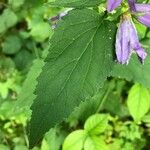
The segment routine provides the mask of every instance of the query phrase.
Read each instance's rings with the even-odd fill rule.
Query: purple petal
[[[133,23],[131,21],[130,32],[130,43],[131,49],[135,51],[143,64],[145,57],[146,59],[147,54],[143,48],[142,48],[138,38],[137,32],[135,27]]]
[[[139,47],[140,43],[139,45],[139,41],[136,29],[133,23],[134,22],[130,22],[130,36],[129,34],[130,38],[130,44],[132,49],[134,49],[138,47]]]
[[[135,8],[137,12],[146,12],[144,13],[150,12],[150,4],[135,4]]]
[[[150,27],[150,13],[148,14],[146,14],[142,16],[138,17],[138,21],[147,26]]]
[[[128,0],[128,1],[131,11],[136,11],[135,2],[137,1],[133,0]]]
[[[108,0],[107,3],[107,11],[110,12],[112,11],[116,8],[121,4],[122,0]]]
[[[131,52],[129,44],[130,37],[129,36],[129,28],[130,30],[129,26],[130,24],[128,20],[124,20],[120,25],[120,27],[118,29],[116,39],[116,53],[118,62],[122,64],[127,64],[130,57]]]
[[[138,56],[139,57],[141,62],[144,63],[145,58],[147,57],[147,53],[145,51],[142,47],[138,47],[140,48],[136,49],[136,52]]]

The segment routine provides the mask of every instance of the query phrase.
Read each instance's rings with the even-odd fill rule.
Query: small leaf
[[[54,127],[56,128],[51,128],[49,132],[45,135],[45,139],[48,146],[49,150],[60,150],[61,147],[63,142],[64,142],[64,140],[68,133],[66,132],[68,131],[63,130],[61,126],[61,125],[59,126]]]
[[[20,71],[28,69],[29,66],[30,68],[33,58],[33,54],[31,53],[26,49],[22,49],[16,54],[15,55],[13,59],[16,65],[16,68]]]
[[[56,0],[55,2],[51,2],[50,4],[57,7],[92,7],[97,6],[104,1],[100,0],[91,0],[93,1],[89,0]]]
[[[104,139],[101,138],[97,136],[89,136],[86,140],[84,146],[84,150],[109,150],[109,149],[104,140]]]
[[[6,41],[2,44],[3,50],[3,52],[6,54],[14,54],[18,52],[21,48],[22,44],[20,38],[18,36],[12,35],[10,36],[9,36],[4,40]]]
[[[3,22],[5,24],[6,28],[9,28],[13,26],[17,23],[18,19],[17,15],[10,9],[8,8],[9,9],[5,9],[2,15],[3,19],[4,19]]]
[[[48,23],[42,22],[37,23],[39,24],[34,25],[34,26],[31,31],[30,33],[33,38],[38,42],[42,42],[47,38],[50,36],[51,30],[51,29]]]
[[[63,146],[63,150],[83,150],[84,143],[88,135],[87,134],[84,130],[79,130],[75,131],[70,134],[69,135],[65,140]]]
[[[136,122],[140,121],[142,118],[148,111],[150,107],[150,94],[148,89],[139,84],[135,84],[131,89],[129,93],[127,102],[130,113]]]
[[[10,4],[13,9],[17,9],[23,5],[25,1],[26,0],[18,0],[20,1],[16,0],[9,0],[9,2],[8,0],[9,6]]]
[[[26,79],[23,84],[22,88],[18,96],[18,99],[15,104],[14,109],[16,113],[20,113],[21,112],[25,113],[28,117],[29,118],[31,114],[30,109],[32,103],[36,96],[35,97],[34,91],[37,84],[37,80],[36,79],[39,75],[42,70],[43,65],[44,67],[44,62],[41,58],[41,60],[39,59],[35,59],[37,60],[34,60],[32,67],[31,67]]]
[[[85,123],[84,128],[89,133],[93,135],[97,135],[103,132],[104,132],[107,127],[108,123],[108,115],[100,114],[96,114],[91,116],[90,116]]]

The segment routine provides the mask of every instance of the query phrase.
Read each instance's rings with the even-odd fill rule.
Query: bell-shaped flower
[[[131,10],[133,13],[137,14],[137,20],[143,24],[149,27],[150,27],[150,4],[139,4],[135,2],[137,1],[133,0],[128,0],[129,5]]]
[[[122,0],[108,0],[107,3],[107,11],[110,12],[112,11],[116,8],[121,4]]]
[[[116,53],[118,62],[122,64],[128,64],[129,60],[131,56],[132,52],[135,52],[138,56],[141,62],[144,63],[144,59],[146,58],[147,54],[143,48],[142,47],[139,41],[136,29],[131,19],[131,16],[129,15],[123,15],[121,19],[121,22],[117,32],[116,39]]]

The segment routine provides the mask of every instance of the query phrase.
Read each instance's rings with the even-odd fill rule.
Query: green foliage
[[[2,44],[3,52],[6,54],[14,54],[18,52],[21,48],[21,40],[19,39],[20,38],[14,35],[11,35],[9,36],[4,40],[6,41]]]
[[[18,96],[18,100],[15,105],[14,107],[18,112],[18,113],[22,112],[27,113],[27,116],[30,117],[29,113],[30,111],[30,107],[33,101],[33,100],[36,96],[33,94],[37,83],[36,79],[40,73],[41,72],[41,68],[42,68],[44,64],[43,60],[42,60],[39,59],[35,60],[32,67],[27,76],[26,80],[24,81],[23,88],[21,90],[19,95]]]
[[[88,0],[79,0],[81,1],[77,0],[57,0],[54,2],[49,3],[52,5],[53,5],[57,7],[59,6],[60,8],[60,6],[63,7],[61,6],[66,7],[90,7],[97,6],[103,1],[101,0],[102,1],[98,0],[92,0],[94,1]]]
[[[112,22],[104,21],[104,17],[100,17],[95,11],[84,9],[82,10],[74,10],[69,13],[59,25],[54,35],[51,40],[50,52],[45,60],[47,61],[39,78],[38,79],[38,85],[36,91],[37,96],[32,107],[32,117],[30,122],[29,131],[30,146],[32,147],[43,135],[49,128],[60,122],[70,114],[74,107],[78,106],[80,102],[85,100],[87,98],[94,96],[103,84],[107,76],[109,76],[113,64],[112,59],[112,50],[113,48],[112,43],[114,40],[115,31],[116,27]],[[41,119],[38,118],[42,118],[42,123],[45,127],[41,126]],[[62,30],[66,31],[62,35]],[[51,115],[56,117],[48,117]],[[37,128],[39,132],[36,132]],[[107,29],[109,32],[106,33]],[[101,68],[98,66],[102,66]]]
[[[40,23],[39,23],[35,26],[33,27],[30,33],[33,38],[38,42],[41,42],[48,38],[50,36],[50,32],[49,28],[50,30],[49,24],[42,22]],[[41,30],[41,26],[43,29],[44,30]]]
[[[87,137],[87,135],[86,131],[82,130],[79,130],[75,131],[68,136],[65,141],[63,146],[63,150],[78,150],[76,149],[81,150],[82,150],[84,145],[84,143]]]
[[[27,121],[27,116],[29,120],[29,118],[31,113],[30,108],[31,103],[34,98],[33,92],[35,88],[36,82],[35,78],[37,77],[40,72],[40,68],[42,68],[43,58],[41,60],[42,51],[46,49],[48,40],[52,33],[50,25],[47,20],[47,19],[55,14],[60,9],[51,9],[48,7],[39,7],[39,4],[42,5],[44,1],[38,1],[38,3],[33,0],[29,1],[21,0],[11,0],[5,1],[1,0],[0,3],[0,66],[0,149],[5,150],[5,149],[22,150],[28,150],[27,143],[27,137],[25,133],[25,128]],[[24,85],[23,82],[27,73],[32,64],[32,62],[35,58],[39,58],[34,62],[33,68],[30,72],[26,79]],[[36,24],[31,27],[31,22]],[[37,147],[34,149],[42,149]],[[23,90],[21,88],[23,84]],[[35,82],[32,81],[34,78]],[[32,86],[28,86],[27,83],[30,85]],[[16,101],[17,97],[19,99]]]
[[[98,135],[102,133],[106,130],[108,122],[108,116],[103,114],[104,115],[98,114],[96,114],[87,119],[87,120],[84,125],[84,130],[79,130],[75,131],[68,135],[68,136],[65,140],[63,146],[63,150],[82,150],[82,149],[86,150],[90,149],[91,150],[99,150],[101,149],[108,150],[108,146],[107,148],[105,141],[104,143],[104,139],[100,138]]]
[[[0,21],[1,19],[0,24],[0,34],[4,33],[6,31],[8,31],[6,30],[13,26],[17,23],[18,19],[17,15],[10,9],[5,9],[2,15],[0,15]]]
[[[127,102],[130,113],[136,122],[140,121],[145,114],[149,111],[150,107],[150,93],[149,89],[147,89],[141,85],[139,84],[135,84],[131,89],[128,96],[128,100]]]
[[[90,150],[88,149],[93,150],[101,150],[101,149],[105,150],[109,150],[107,145],[106,144],[103,139],[96,136],[91,136],[87,138],[85,142],[84,149],[86,150]]]
[[[96,115],[92,116],[89,118],[88,119],[85,123],[84,128],[90,135],[96,135],[101,133],[104,132],[107,127],[108,120],[108,116],[106,115],[94,114]]]
[[[29,0],[1,0],[0,3],[0,98],[0,150],[29,150],[28,141],[31,147],[38,143],[32,150],[78,150],[82,149],[87,150],[136,150],[149,149],[150,121],[150,110],[149,89],[150,85],[149,74],[149,52],[144,64],[140,63],[138,58],[133,54],[132,58],[128,65],[120,65],[115,63],[114,48],[116,25],[116,21],[119,22],[119,17],[126,8],[119,7],[118,10],[109,14],[105,12],[106,1],[102,0],[55,0]],[[142,45],[146,50],[150,50],[149,42],[150,34],[149,29],[134,20]],[[74,8],[68,14],[60,19],[60,21],[48,22],[52,16],[59,15],[55,18],[58,18],[70,9],[53,8],[56,7],[69,7]],[[53,33],[50,25],[57,23],[57,26],[49,44],[48,39]],[[32,109],[33,111],[32,119],[27,128],[27,123],[31,117]],[[29,129],[29,135],[26,134],[26,129]],[[139,3],[148,1],[137,0]],[[110,77],[105,81],[108,76]]]

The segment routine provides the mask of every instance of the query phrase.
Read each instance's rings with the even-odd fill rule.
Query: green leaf
[[[32,29],[30,33],[33,38],[38,42],[42,42],[47,38],[49,37],[51,32],[50,27],[48,23],[41,22],[37,24],[32,28]]]
[[[16,67],[19,71],[22,70],[20,71],[25,70],[30,66],[31,66],[31,65],[33,58],[32,52],[31,54],[27,49],[23,49],[21,50],[15,55],[13,59],[16,65]]]
[[[140,121],[142,118],[148,111],[150,107],[150,94],[148,89],[139,84],[135,84],[131,89],[129,93],[127,102],[130,113],[136,122]]]
[[[17,15],[10,9],[8,8],[9,9],[5,9],[2,15],[3,22],[2,23],[6,26],[4,27],[9,28],[13,26],[17,23],[18,19]]]
[[[0,149],[3,150],[10,150],[6,145],[0,144]]]
[[[34,146],[48,129],[52,127],[56,124],[60,122],[69,115],[80,102],[84,100],[94,96],[99,90],[102,86],[107,77],[112,69],[113,63],[113,56],[114,42],[116,30],[116,26],[111,22],[104,20],[104,17],[101,18],[98,13],[92,10],[84,9],[82,10],[74,10],[69,13],[60,23],[57,28],[55,33],[51,40],[51,45],[48,56],[46,60],[46,63],[41,74],[38,79],[38,83],[36,91],[37,96],[32,107],[32,117],[29,126],[29,135],[30,147]]]
[[[58,7],[92,7],[97,6],[104,1],[102,0],[91,0],[93,1],[89,0],[56,0],[55,2],[51,2],[50,4],[55,6]]]
[[[89,136],[86,140],[84,146],[84,150],[109,150],[109,149],[104,140],[104,139],[101,138],[97,136]]]
[[[16,0],[9,0],[9,2],[8,0],[9,6],[10,4],[13,9],[17,9],[23,5],[25,1],[26,0],[18,0],[20,1]]]
[[[87,133],[83,130],[79,130],[75,131],[70,134],[69,133],[69,137],[68,135],[64,142],[63,147],[62,149],[65,150],[82,150],[84,145],[84,143],[87,137]]]
[[[22,44],[20,38],[19,37],[14,35],[12,35],[8,36],[5,40],[6,41],[2,44],[3,50],[3,52],[6,54],[14,54],[18,52],[21,48]]]
[[[108,115],[102,114],[96,114],[91,116],[90,116],[85,123],[84,128],[88,133],[93,135],[97,135],[103,132],[104,132],[107,127],[108,123]]]
[[[68,119],[70,123],[77,123],[77,121],[80,121],[81,124],[84,124],[88,117],[98,112],[100,106],[103,110],[104,98],[105,97],[107,97],[109,91],[110,85],[106,82],[103,87],[98,93],[99,94],[97,94],[91,98],[89,98],[89,99],[85,101],[80,103],[79,107],[76,107],[75,109],[69,117]]]
[[[31,114],[30,109],[32,103],[36,96],[35,97],[34,91],[37,84],[37,80],[36,79],[39,75],[42,70],[43,65],[44,67],[44,62],[41,58],[41,61],[40,59],[36,59],[33,63],[33,64],[28,74],[26,79],[23,84],[22,88],[18,96],[18,98],[16,102],[14,107],[15,113],[20,113],[22,112],[28,116],[28,118],[29,118]]]
[[[106,101],[105,102],[103,106],[103,109],[112,114],[116,115],[120,117],[124,117],[129,115],[129,113],[127,107],[123,105],[121,101],[119,101],[120,97],[116,91],[115,92],[111,92],[108,96]]]
[[[45,136],[45,142],[47,143],[48,149],[49,150],[60,150],[61,147],[63,142],[64,142],[65,137],[67,136],[67,132],[63,130],[60,126],[58,126],[56,127],[51,129]],[[43,150],[45,150],[44,147]]]
[[[0,18],[1,22],[0,20],[0,34],[4,33],[7,29],[7,28],[4,23],[4,18],[1,14]]]

